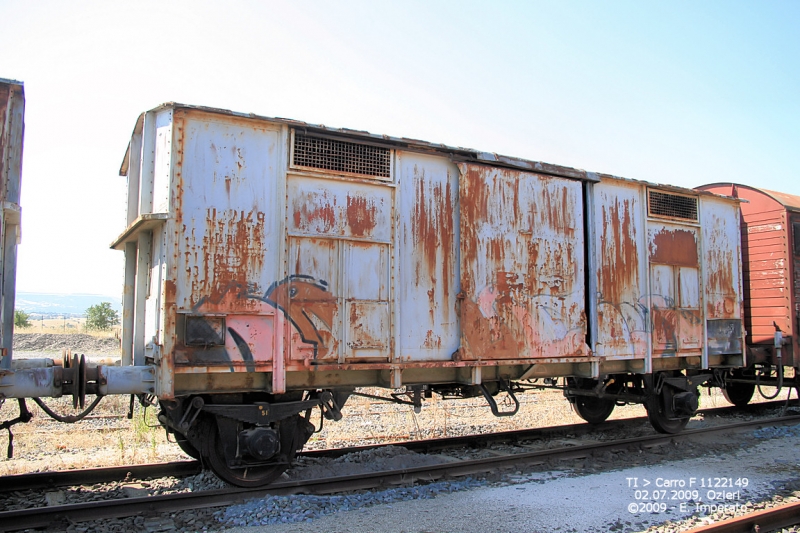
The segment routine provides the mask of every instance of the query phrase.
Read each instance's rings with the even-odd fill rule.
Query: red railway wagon
[[[742,381],[737,387],[732,380],[728,391],[734,404],[748,403],[757,380],[759,384],[783,385],[783,368],[800,368],[800,338],[798,334],[800,327],[800,196],[732,183],[714,183],[697,188],[701,190],[741,199],[741,224],[745,341],[747,346],[746,359],[747,369],[737,374]]]

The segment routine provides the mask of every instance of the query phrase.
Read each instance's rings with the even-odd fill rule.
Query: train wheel
[[[238,458],[239,463],[228,460],[235,458],[226,456],[226,450],[218,426],[238,433],[243,427],[234,422],[221,418],[216,420],[208,419],[201,425],[205,443],[203,449],[203,459],[217,476],[225,481],[234,485],[247,488],[264,486],[275,480],[289,467],[297,452],[303,447],[314,431],[314,426],[299,414],[277,421],[272,428],[259,428],[266,433],[277,433],[279,444],[275,440],[267,439],[275,448],[274,456],[262,461],[252,460],[248,462]],[[259,429],[251,427],[246,431],[255,431]]]
[[[667,434],[675,434],[680,432],[685,428],[689,421],[689,417],[673,419],[668,417],[663,406],[664,404],[664,395],[662,391],[662,395],[651,395],[645,403],[648,419],[657,432]]]
[[[183,452],[195,459],[199,460],[201,456],[199,452],[189,441],[185,436],[179,433],[174,433],[174,437],[176,442]]]
[[[610,399],[582,396],[578,396],[572,404],[572,407],[579,416],[590,424],[599,424],[605,421],[611,414],[615,406],[615,401]]]
[[[233,485],[248,488],[266,485],[278,478],[289,466],[288,462],[263,465],[230,466],[215,422],[206,425],[207,430],[206,435],[207,440],[205,461],[214,473],[221,479]]]
[[[726,383],[725,387],[722,391],[723,395],[728,402],[738,407],[742,407],[748,404],[752,398],[755,390],[755,384],[751,383]],[[732,377],[739,379],[743,378],[743,373],[740,371],[735,371]]]

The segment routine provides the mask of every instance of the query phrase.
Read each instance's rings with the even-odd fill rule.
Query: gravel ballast
[[[800,426],[782,428],[764,428],[742,436],[743,445],[728,452],[716,454],[712,443],[706,455],[695,458],[583,475],[581,471],[554,471],[524,474],[519,472],[493,484],[469,481],[456,493],[456,486],[432,499],[417,496],[413,491],[392,493],[404,501],[380,502],[380,493],[349,501],[339,511],[308,522],[298,518],[302,509],[320,502],[315,496],[293,496],[286,515],[277,513],[275,504],[259,500],[232,509],[231,515],[221,516],[223,528],[238,519],[252,525],[255,519],[244,516],[262,512],[272,525],[231,529],[237,533],[271,532],[332,533],[403,532],[408,533],[447,532],[484,533],[488,531],[638,532],[643,531],[678,532],[712,520],[765,507],[764,501],[789,501],[798,499],[793,493],[800,490],[800,460],[796,452],[800,444]],[[699,487],[702,481],[731,480],[731,488]],[[667,503],[666,511],[642,510],[648,504]],[[665,498],[654,498],[652,491],[657,482],[666,493]],[[686,489],[698,490],[699,498],[687,497]],[[334,500],[321,500],[326,510],[335,505]],[[686,485],[664,488],[665,483]],[[644,498],[644,489],[650,489],[649,498]],[[631,463],[630,453],[623,458]]]

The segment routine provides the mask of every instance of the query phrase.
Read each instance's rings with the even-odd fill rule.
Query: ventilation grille
[[[652,216],[662,216],[694,221],[698,220],[697,198],[666,193],[651,190],[649,193],[649,214]]]
[[[386,178],[390,178],[390,150],[385,148],[299,134],[295,134],[294,140],[293,165],[298,166]]]

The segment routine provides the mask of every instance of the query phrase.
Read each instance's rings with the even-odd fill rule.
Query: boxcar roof
[[[570,167],[508,156],[461,147],[456,147],[408,138],[401,138],[378,134],[373,134],[366,131],[343,128],[333,128],[322,125],[316,125],[292,119],[262,116],[252,113],[242,113],[224,109],[184,104],[173,102],[167,102],[151,110],[155,112],[167,109],[187,109],[202,112],[283,124],[318,135],[330,135],[355,141],[394,147],[420,152],[447,154],[454,162],[467,162],[523,170],[561,177],[598,183],[601,179],[612,179],[643,183],[656,187],[685,193],[721,196],[710,192],[687,188],[628,179],[613,175],[587,171]],[[120,170],[121,177],[127,175],[129,160],[130,144],[129,142]],[[133,134],[142,133],[145,112],[138,117]]]
[[[764,195],[774,200],[785,207],[787,210],[800,212],[800,196],[770,190],[747,185],[728,182],[720,182],[701,186],[704,187],[730,187],[732,196],[734,193],[734,187],[739,188],[744,188],[749,189]]]

